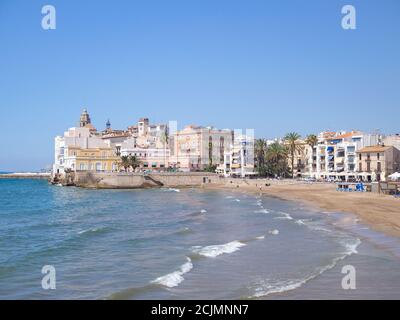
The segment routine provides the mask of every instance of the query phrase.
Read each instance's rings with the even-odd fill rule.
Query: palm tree
[[[318,139],[316,135],[314,134],[309,134],[306,138],[305,142],[311,147],[313,147],[318,144]]]
[[[132,169],[134,170],[138,167],[140,166],[140,162],[135,155],[130,155],[129,158],[129,163],[130,167],[134,168]]]
[[[291,167],[292,179],[294,179],[294,158],[296,151],[300,150],[299,149],[299,147],[297,144],[298,140],[301,138],[300,134],[299,134],[295,132],[292,132],[285,135],[284,140],[285,142],[288,146],[291,159]]]
[[[164,149],[164,169],[167,168],[166,159],[166,154],[168,138],[168,135],[167,126],[163,132],[162,131],[161,138],[162,143],[163,141]]]
[[[126,172],[127,170],[130,166],[130,164],[129,157],[125,155],[126,156],[122,156],[121,159],[120,165],[125,169]]]
[[[266,152],[266,171],[268,175],[275,176],[285,176],[288,170],[287,165],[287,148],[283,145],[277,142],[275,142],[269,146]]]
[[[254,153],[257,169],[259,175],[264,176],[266,173],[266,166],[265,161],[267,149],[267,143],[265,139],[258,139],[255,141],[254,148]]]

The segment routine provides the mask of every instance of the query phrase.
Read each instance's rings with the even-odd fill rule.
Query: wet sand
[[[336,191],[336,184],[320,183],[307,183],[287,181],[252,180],[244,181],[231,179],[224,184],[216,185],[206,185],[206,188],[228,189],[240,191],[260,193],[281,198],[287,200],[300,201],[309,205],[316,206],[322,210],[337,212],[352,213],[358,216],[361,222],[365,223],[375,230],[393,236],[400,237],[400,199],[389,195],[378,194],[369,192],[340,192]],[[264,186],[267,182],[271,186]]]

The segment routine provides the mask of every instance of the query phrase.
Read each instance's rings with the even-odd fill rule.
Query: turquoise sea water
[[[331,298],[336,299],[359,298],[364,299],[379,298],[400,299],[400,241],[372,231],[349,214],[322,213],[299,204],[278,199],[227,191],[210,191],[198,189],[106,190],[92,190],[48,185],[45,180],[0,179],[0,299],[308,299]],[[56,290],[41,289],[43,265],[52,265],[56,270]],[[341,272],[344,265],[353,265],[356,271],[356,290],[343,290],[341,284],[344,276]]]

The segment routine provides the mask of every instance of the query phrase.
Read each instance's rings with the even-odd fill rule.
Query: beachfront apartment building
[[[294,151],[293,158],[293,164],[294,168],[293,171],[295,177],[300,177],[307,176],[310,170],[310,166],[312,163],[311,158],[312,160],[312,148],[305,141],[301,139],[295,142],[296,147]],[[288,156],[288,165],[291,171],[292,161],[292,156],[289,151]],[[287,147],[290,146],[284,141],[281,142]]]
[[[356,155],[357,151],[364,147],[379,144],[382,138],[380,134],[368,134],[358,131],[345,132],[341,131],[337,132],[323,132],[318,135],[318,143],[314,146],[311,149],[308,168],[309,175],[318,179],[331,179],[347,181],[357,179],[357,162]]]
[[[224,153],[224,159],[223,163],[218,165],[216,172],[225,176],[240,177],[244,178],[256,175],[255,169],[254,152],[254,133],[252,129],[251,132],[248,132],[244,135],[239,132],[234,132],[234,136],[232,145]]]
[[[170,158],[170,165],[182,171],[197,171],[202,170],[209,166],[215,165],[217,166],[224,163],[224,155],[229,149],[233,142],[233,134],[232,130],[226,129],[222,129],[222,130],[211,127],[205,127],[190,125],[181,130],[178,130],[169,136]]]
[[[387,181],[388,176],[396,172],[400,172],[400,150],[393,146],[377,145],[364,147],[357,151],[357,179],[364,181]]]

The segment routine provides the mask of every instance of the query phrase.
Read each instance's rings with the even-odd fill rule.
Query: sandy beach
[[[396,198],[392,196],[367,192],[362,193],[356,192],[340,192],[336,191],[336,184],[320,183],[309,183],[286,181],[254,180],[243,181],[239,180],[229,180],[226,184],[216,185],[207,185],[207,188],[230,189],[240,191],[261,193],[287,200],[300,201],[308,205],[315,206],[325,211],[351,213],[359,217],[361,222],[365,223],[375,230],[393,236],[400,237],[400,199]],[[265,185],[268,182],[269,186]]]

